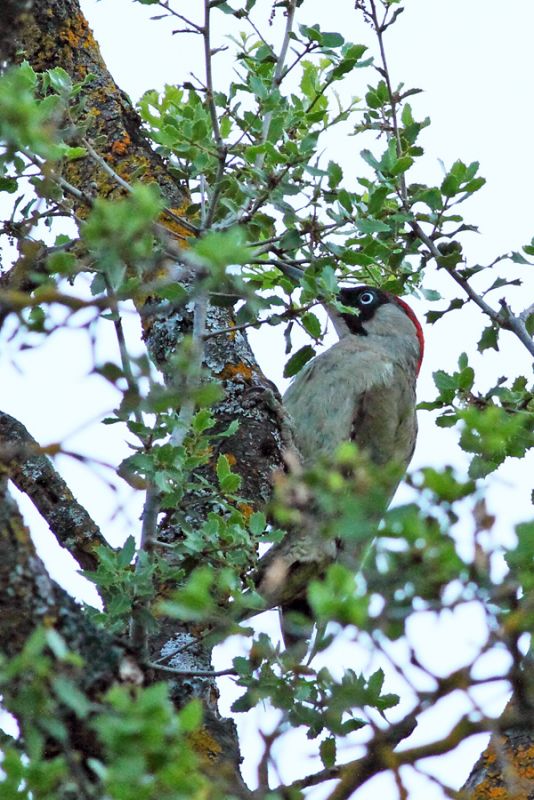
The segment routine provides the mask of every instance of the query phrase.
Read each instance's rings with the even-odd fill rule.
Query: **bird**
[[[385,512],[412,457],[417,437],[416,384],[424,353],[424,337],[421,325],[412,309],[404,300],[389,292],[373,286],[362,285],[340,288],[336,303],[326,307],[339,339],[335,344],[309,361],[296,376],[283,397],[283,404],[290,418],[294,441],[300,455],[302,469],[312,468],[323,459],[331,459],[343,442],[353,442],[372,468],[383,473],[384,486],[379,506],[373,512],[375,528]],[[256,586],[267,607],[281,607],[283,620],[291,610],[310,614],[306,599],[306,589],[311,579],[321,577],[329,564],[340,559],[351,566],[356,564],[350,538],[326,537],[321,529],[321,511],[305,491],[301,506],[300,523],[290,525],[287,534],[260,559],[256,574]],[[291,638],[287,624],[285,634],[286,645]]]

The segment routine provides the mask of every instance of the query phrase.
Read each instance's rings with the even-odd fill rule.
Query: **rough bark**
[[[27,58],[36,72],[61,65],[75,80],[82,80],[89,72],[96,76],[87,86],[86,99],[88,115],[87,139],[102,158],[126,181],[157,182],[173,215],[182,216],[188,203],[187,194],[167,171],[165,163],[152,149],[142,133],[140,121],[128,98],[118,88],[106,68],[92,34],[76,0],[37,0],[18,20],[19,57]],[[221,428],[237,417],[241,423],[238,432],[224,443],[224,452],[231,454],[234,467],[244,478],[243,492],[254,506],[261,506],[270,496],[272,470],[282,463],[282,445],[279,415],[273,402],[272,384],[263,377],[244,334],[232,335],[227,333],[210,338],[206,351],[206,364],[223,385],[226,396],[215,411]],[[217,710],[217,691],[214,682],[203,678],[172,681],[172,695],[178,706],[192,696],[202,697],[206,709],[205,723],[197,738],[198,750],[220,780],[225,779],[229,788],[241,795],[245,790],[238,772],[240,758],[235,728],[231,721],[220,719]],[[169,362],[190,326],[190,316],[183,310],[170,309],[164,302],[158,307],[151,298],[150,314],[144,315],[144,338],[155,363],[168,376],[170,371]],[[93,197],[117,197],[124,194],[124,188],[93,159],[88,157],[66,164],[63,176],[84,195],[71,201],[76,215],[83,218]],[[45,575],[41,564],[36,575],[32,574],[33,556],[24,562],[28,581],[18,589],[28,606],[25,610],[26,625],[17,629],[17,646],[21,647],[27,635],[43,618],[35,614],[31,599],[37,575]],[[178,637],[191,639],[191,634],[171,621],[163,622],[160,630],[149,643],[149,654],[156,657]],[[204,670],[210,666],[210,653],[201,641],[187,650],[188,667]],[[209,333],[232,326],[231,310],[211,308],[208,314]],[[63,542],[83,564],[87,551],[82,538],[63,537]],[[189,227],[167,217],[164,222],[170,234],[182,241],[189,235]],[[61,608],[70,609],[70,602],[62,593],[47,619],[58,625]],[[25,286],[20,264],[14,270],[14,285],[31,290],[31,284]],[[21,481],[21,489],[35,495],[35,486]],[[85,636],[83,622],[79,613],[77,619],[81,641]],[[21,613],[18,607],[12,609],[14,627]]]
[[[5,0],[0,27],[0,59],[9,63],[23,55],[37,71],[61,65],[77,81],[92,73],[97,77],[87,86],[88,126],[86,136],[103,159],[124,179],[158,183],[170,209],[178,218],[186,213],[188,198],[143,135],[140,121],[128,98],[122,93],[107,70],[77,0]],[[36,553],[13,500],[7,494],[4,473],[0,506],[0,647],[9,657],[19,653],[30,633],[41,624],[59,631],[72,649],[83,653],[89,668],[82,681],[90,697],[96,697],[119,676],[121,662],[128,652],[91,626],[69,596],[50,580]],[[222,451],[230,455],[243,479],[243,493],[258,507],[270,496],[272,471],[281,465],[283,444],[280,432],[280,417],[271,386],[258,368],[245,336],[225,334],[208,339],[205,363],[224,385],[225,398],[216,409],[221,428],[237,417],[241,423],[237,434],[223,443]],[[527,723],[494,735],[463,789],[467,800],[505,799],[530,800],[534,797],[533,718]],[[245,793],[238,773],[239,752],[233,723],[218,718],[216,686],[206,678],[175,679],[172,690],[177,705],[192,695],[203,698],[207,711],[206,722],[198,737],[198,748],[212,772],[238,794]],[[191,325],[186,311],[162,305],[146,317],[144,336],[155,363],[168,375],[173,354]],[[125,192],[115,179],[90,157],[67,163],[63,176],[87,198],[120,196]],[[55,533],[84,566],[92,566],[92,549],[99,536],[89,519],[83,523],[79,535],[58,532],[56,522],[50,522]],[[192,634],[167,621],[150,643],[152,653],[158,654],[176,642],[193,641]],[[26,475],[30,458],[12,464],[10,475],[29,495],[38,493],[40,482]],[[203,670],[210,666],[209,652],[200,641],[188,648],[188,667]],[[231,311],[213,307],[208,318],[209,333],[228,328],[232,322]],[[32,258],[18,265],[13,285],[31,290],[24,277],[33,266]],[[189,227],[167,217],[164,224],[182,243],[189,234]],[[88,203],[73,198],[73,208],[79,218],[87,213]],[[50,514],[50,495],[37,504],[43,514]],[[18,437],[16,423],[5,440],[11,447]],[[90,753],[95,746],[89,739],[78,743]],[[40,462],[41,475],[50,465]],[[31,459],[45,458],[33,452]]]
[[[58,542],[70,552],[84,569],[95,569],[97,563],[94,551],[99,544],[105,544],[104,538],[84,507],[80,505],[61,476],[57,473],[52,463],[23,425],[8,414],[0,412],[0,463],[4,468],[9,478],[20,491],[26,493],[48,525]]]
[[[35,553],[33,543],[15,502],[7,490],[7,476],[1,476],[0,482],[0,651],[10,659],[21,652],[29,636],[39,627],[53,629],[62,636],[69,650],[79,653],[83,659],[83,667],[76,670],[75,678],[90,700],[96,702],[113,683],[119,680],[121,663],[128,657],[126,650],[101,630],[97,630],[87,619],[72,598],[50,579],[42,562]],[[66,711],[63,720],[67,727],[71,744],[80,754],[82,760],[100,751],[94,732]],[[3,705],[17,717],[23,738],[27,726],[39,725],[40,720],[27,713],[21,715],[17,702],[17,685],[3,688]],[[49,740],[48,749],[53,753],[55,745]]]
[[[499,731],[495,732],[474,767],[461,792],[461,800],[534,800],[534,705],[530,701],[523,706],[514,697],[508,705],[499,721]]]

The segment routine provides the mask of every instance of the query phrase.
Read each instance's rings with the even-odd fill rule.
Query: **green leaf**
[[[369,217],[368,218],[358,219],[356,222],[356,226],[362,233],[369,234],[383,232],[388,232],[391,230],[390,226],[380,220]]]
[[[34,306],[30,311],[28,316],[28,320],[32,327],[37,330],[43,330],[45,321],[46,319],[46,315],[42,307],[38,306]]]
[[[460,188],[460,180],[453,175],[450,174],[446,176],[441,185],[441,192],[447,197],[452,197],[457,194]]]
[[[531,265],[531,262],[530,262],[526,259],[524,257],[521,253],[514,251],[512,253],[510,257],[513,262],[516,263],[523,265]],[[533,250],[534,252],[534,248],[530,248]]]
[[[490,325],[483,330],[477,346],[478,351],[482,352],[488,349],[498,350],[498,340],[499,330],[495,325]]]
[[[305,329],[314,339],[318,339],[321,337],[322,329],[321,324],[319,320],[315,314],[311,312],[307,312],[302,315],[301,321]]]
[[[310,345],[305,345],[296,352],[288,361],[285,366],[283,375],[287,378],[296,375],[301,370],[303,366],[315,356],[316,352],[314,348]]]
[[[69,651],[65,641],[61,635],[54,629],[50,628],[45,631],[45,635],[46,641],[56,659],[62,661],[66,660],[69,654]]]
[[[221,491],[226,494],[233,494],[238,490],[241,484],[241,477],[237,474],[232,472],[229,459],[225,454],[221,454],[218,459],[216,467],[216,472]]]
[[[324,768],[332,768],[336,762],[336,742],[335,737],[329,737],[320,743],[320,755]]]
[[[191,424],[191,429],[197,433],[202,433],[211,428],[215,425],[215,420],[211,411],[209,408],[203,408],[196,413],[193,418]]]
[[[192,699],[186,706],[180,710],[179,715],[180,729],[186,733],[190,733],[198,729],[202,723],[203,715],[203,706],[199,699]]]
[[[70,76],[62,67],[56,67],[47,71],[46,76],[52,89],[59,94],[69,94],[72,89],[72,81]]]
[[[223,232],[213,231],[204,236],[192,249],[195,254],[214,267],[222,268],[231,265],[246,264],[253,256],[253,252],[246,244],[245,231],[238,226]]]
[[[390,175],[396,176],[405,172],[413,165],[414,161],[413,157],[407,156],[402,156],[397,159],[393,165],[390,170]]]
[[[73,711],[76,716],[81,719],[86,718],[91,709],[91,704],[87,697],[82,693],[73,681],[66,677],[61,675],[51,677],[51,684],[55,695],[63,704]]]
[[[72,253],[59,251],[57,252],[52,252],[47,258],[47,268],[50,273],[56,273],[66,275],[71,274],[75,269],[77,261],[75,255]]]
[[[248,526],[251,532],[255,536],[260,536],[265,530],[267,524],[266,515],[262,512],[254,512],[250,517],[248,521]]]
[[[343,45],[345,40],[342,35],[336,32],[325,32],[321,34],[320,42],[323,46],[331,48],[335,47],[339,47]]]
[[[368,689],[370,693],[374,698],[378,699],[382,690],[383,685],[385,677],[383,670],[380,668],[368,679]]]
[[[117,559],[117,563],[120,568],[125,568],[129,566],[135,554],[136,549],[136,545],[135,538],[131,535],[127,537],[127,538],[124,544],[118,553]]]
[[[369,214],[373,215],[377,213],[382,209],[384,202],[387,197],[389,193],[389,188],[386,186],[380,186],[371,193],[369,198],[368,205]]]
[[[454,413],[452,414],[444,414],[436,419],[436,425],[439,427],[446,428],[453,427],[458,420],[458,416]]]
[[[8,177],[0,177],[0,191],[4,191],[11,194],[17,191],[18,187],[18,182],[16,178]]]
[[[352,213],[353,207],[353,203],[352,198],[348,191],[344,189],[340,189],[337,196],[338,201],[347,212]]]
[[[451,390],[455,391],[457,387],[457,382],[455,378],[442,370],[439,370],[435,372],[434,371],[433,376],[434,382],[436,386],[440,391],[444,391]]]
[[[364,161],[370,165],[374,169],[377,171],[380,170],[380,165],[370,150],[363,149],[360,154]]]
[[[463,191],[468,192],[466,193],[472,194],[476,192],[486,184],[486,178],[480,177],[472,180],[466,183],[463,187]]]
[[[209,616],[213,609],[214,602],[210,591],[217,577],[212,568],[207,566],[194,569],[184,586],[180,587],[172,596],[170,600],[161,602],[158,607],[159,613],[187,621],[199,621]]]
[[[341,167],[337,163],[333,161],[329,161],[328,166],[328,184],[331,189],[335,189],[343,178],[343,171]]]
[[[435,188],[430,188],[417,194],[417,200],[427,205],[434,211],[440,210],[443,206],[442,197],[440,190],[434,187]]]

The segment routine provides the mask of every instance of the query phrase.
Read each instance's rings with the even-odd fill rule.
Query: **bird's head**
[[[355,310],[357,313],[344,312],[329,308],[329,313],[340,338],[348,335],[373,336],[383,336],[397,338],[406,337],[415,341],[418,351],[418,372],[422,362],[424,350],[424,337],[422,327],[411,307],[404,301],[390,293],[374,287],[364,285],[355,287],[346,287],[341,289],[337,297],[341,304]]]

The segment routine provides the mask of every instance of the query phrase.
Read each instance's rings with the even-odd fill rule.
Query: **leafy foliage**
[[[134,183],[121,199],[80,197],[62,174],[67,162],[94,157],[84,144],[87,121],[84,93],[94,76],[76,84],[60,66],[37,75],[27,62],[0,77],[0,190],[12,199],[12,213],[2,226],[30,263],[31,286],[14,299],[28,348],[65,323],[57,308],[72,316],[91,310],[93,319],[115,325],[121,359],[96,364],[94,371],[121,392],[121,401],[105,424],[123,424],[132,452],[117,469],[131,486],[157,496],[158,536],[139,551],[132,535],[121,548],[98,547],[96,569],[84,573],[99,589],[106,608],[86,613],[112,635],[125,636],[132,617],[148,631],[156,630],[162,618],[176,620],[219,642],[238,630],[251,638],[247,654],[233,660],[234,678],[243,691],[232,710],[243,713],[268,701],[280,715],[273,742],[290,727],[306,730],[327,770],[340,765],[338,752],[364,726],[380,745],[383,729],[396,731],[386,714],[399,703],[382,668],[338,672],[316,665],[312,657],[326,654],[337,632],[368,647],[375,656],[389,654],[420,614],[447,615],[476,602],[484,609],[488,637],[464,672],[445,683],[433,675],[435,690],[421,689],[415,705],[418,712],[457,689],[466,689],[484,655],[506,647],[512,664],[496,677],[513,681],[519,672],[520,636],[532,632],[532,521],[518,525],[504,566],[484,499],[486,479],[509,458],[522,459],[534,443],[534,399],[526,377],[511,375],[482,390],[466,354],[460,355],[456,372],[435,371],[436,398],[419,404],[422,411],[437,412],[437,427],[458,429],[460,446],[471,461],[466,475],[447,467],[424,468],[409,478],[414,500],[388,512],[373,545],[377,523],[372,514],[385,475],[364,469],[354,448],[344,446],[330,461],[278,477],[274,502],[263,512],[247,499],[232,453],[222,447],[239,427],[218,425],[217,406],[223,396],[221,371],[212,376],[202,365],[202,348],[213,330],[184,336],[176,348],[170,330],[174,313],[183,321],[203,301],[236,311],[231,337],[247,326],[284,326],[287,360],[284,375],[292,378],[314,356],[326,333],[314,307],[334,301],[340,282],[369,283],[399,294],[412,293],[434,303],[442,298],[424,283],[433,263],[464,291],[475,275],[491,281],[483,297],[473,290],[428,313],[429,324],[460,310],[474,295],[483,311],[486,294],[521,281],[494,275],[501,256],[487,267],[466,265],[462,235],[477,228],[463,220],[460,206],[485,185],[477,162],[456,161],[428,186],[414,179],[429,118],[418,119],[408,100],[420,90],[393,84],[385,63],[375,61],[368,44],[346,41],[342,34],[302,22],[285,36],[293,54],[288,62],[254,24],[255,0],[244,3],[208,2],[208,13],[234,17],[236,32],[231,41],[236,75],[222,91],[198,80],[146,92],[138,104],[145,132],[189,197],[181,220],[191,237],[171,252],[161,226],[169,212],[157,186]],[[203,719],[196,701],[176,712],[165,685],[112,687],[95,707],[80,688],[81,659],[51,632],[38,631],[15,660],[3,663],[0,674],[6,705],[24,724],[24,741],[13,739],[3,749],[1,797],[51,799],[79,789],[66,734],[65,714],[89,722],[103,753],[88,764],[103,796],[118,800],[217,796],[192,745]],[[302,644],[283,650],[268,637],[237,626],[240,618],[262,607],[252,577],[260,544],[281,539],[285,528],[300,522],[312,499],[327,521],[323,535],[356,546],[355,564],[335,563],[310,582],[306,599],[321,627],[309,663],[303,663]],[[126,352],[120,320],[133,301],[144,320],[153,313],[152,299],[163,309],[173,356],[161,355],[168,384],[160,386],[145,354],[135,359]],[[50,229],[56,216],[72,216],[72,199],[85,205],[79,240],[62,235],[48,248],[31,233],[41,221]],[[362,143],[356,180],[349,179],[324,141],[338,127]],[[380,39],[402,11],[395,0],[380,2],[385,20],[378,26],[375,2],[355,4]],[[498,349],[501,330],[514,327],[505,309],[489,314],[477,350]],[[509,256],[510,266],[531,266],[534,241]],[[91,276],[91,297],[65,294],[65,286],[83,286],[82,272]],[[308,337],[306,343],[293,351],[295,325]],[[459,533],[470,523],[473,546],[464,547]],[[170,257],[188,267],[176,273],[164,271]],[[208,23],[184,22],[206,38]],[[54,741],[59,755],[45,758],[45,742]],[[297,5],[277,2],[272,13]],[[356,85],[362,98],[344,96]],[[532,313],[524,326],[532,334]]]

